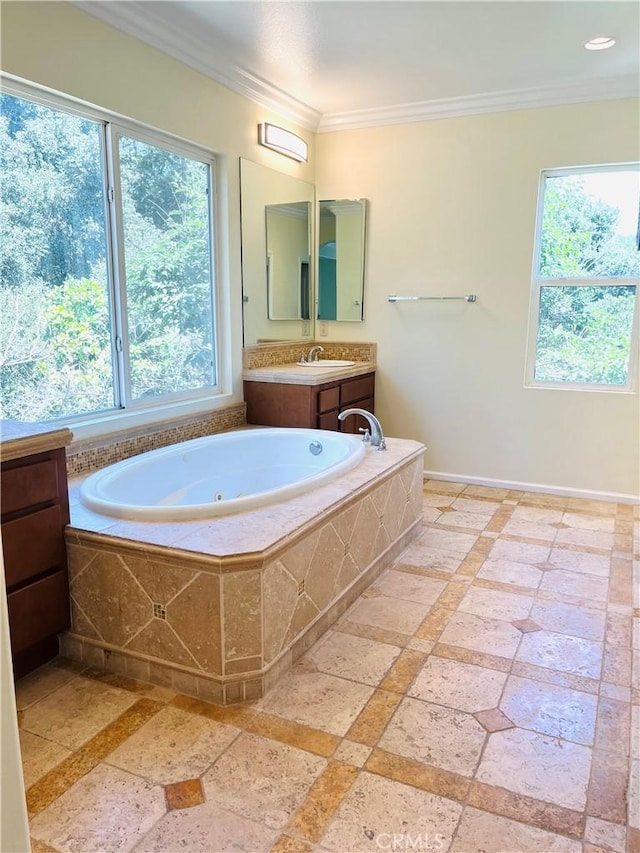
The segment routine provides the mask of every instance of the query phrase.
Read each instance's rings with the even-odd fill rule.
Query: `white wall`
[[[369,199],[366,272],[365,319],[364,324],[330,324],[330,338],[378,341],[377,410],[388,434],[425,441],[427,447],[426,470],[482,479],[545,485],[567,489],[638,495],[640,417],[638,395],[523,388],[525,350],[539,172],[544,168],[637,160],[638,156],[638,104],[634,101],[611,101],[339,132],[317,135],[317,197],[364,197]],[[387,294],[456,295],[477,292],[478,303],[387,303]]]

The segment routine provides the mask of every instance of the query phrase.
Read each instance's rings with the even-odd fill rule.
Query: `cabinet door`
[[[341,431],[346,433],[359,434],[359,428],[369,428],[368,420],[360,415],[350,415],[341,422]],[[369,398],[369,399],[358,401],[357,407],[368,411],[373,412],[374,401],[373,398]],[[346,408],[350,407],[342,407]]]
[[[341,426],[338,420],[338,410],[334,409],[333,411],[328,412],[318,415],[317,422],[317,428],[326,430],[339,431]]]
[[[6,585],[9,588],[51,569],[64,566],[66,562],[63,527],[60,508],[57,504],[53,506],[2,524],[2,534],[5,564]]]
[[[12,593],[7,596],[12,652],[17,654],[46,638],[64,630],[70,626],[68,590],[66,572],[62,570]]]

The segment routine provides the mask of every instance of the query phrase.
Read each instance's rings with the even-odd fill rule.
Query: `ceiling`
[[[418,0],[287,0],[125,0],[87,0],[73,4],[183,61],[221,83],[312,130],[331,130],[559,103],[637,96],[640,73],[640,3],[623,0]],[[583,42],[598,36],[613,36],[618,43],[608,51],[586,51]]]

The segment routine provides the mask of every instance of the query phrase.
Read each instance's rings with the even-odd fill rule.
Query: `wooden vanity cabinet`
[[[361,416],[350,416],[340,423],[337,414],[348,408],[360,408],[374,413],[375,372],[371,372],[360,376],[313,385],[301,385],[273,382],[244,381],[244,394],[247,407],[247,423],[270,426],[316,428],[357,434],[359,427],[368,427],[366,419]]]
[[[70,621],[67,565],[64,531],[69,519],[65,449],[59,448],[2,462],[0,475],[1,527],[11,644],[15,676],[20,677],[58,654],[58,633],[69,627]]]

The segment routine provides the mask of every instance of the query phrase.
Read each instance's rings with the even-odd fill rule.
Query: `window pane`
[[[640,186],[640,171],[609,170],[600,172],[586,172],[578,174],[546,176],[545,183],[540,259],[540,275],[544,277],[629,276],[640,274],[640,254],[637,248],[637,235],[639,224]]]
[[[0,363],[2,378],[3,417],[35,421],[113,408],[114,400],[110,338],[101,150],[102,126],[4,93],[0,98],[0,167],[2,171],[2,256],[0,270]]]
[[[120,137],[119,146],[120,157],[132,394],[134,399],[215,385],[212,310],[212,281],[209,236],[209,166],[205,164],[127,137]]]
[[[546,287],[541,288],[535,379],[541,381],[562,381],[622,385],[627,384],[636,290],[636,286],[568,286]]]

